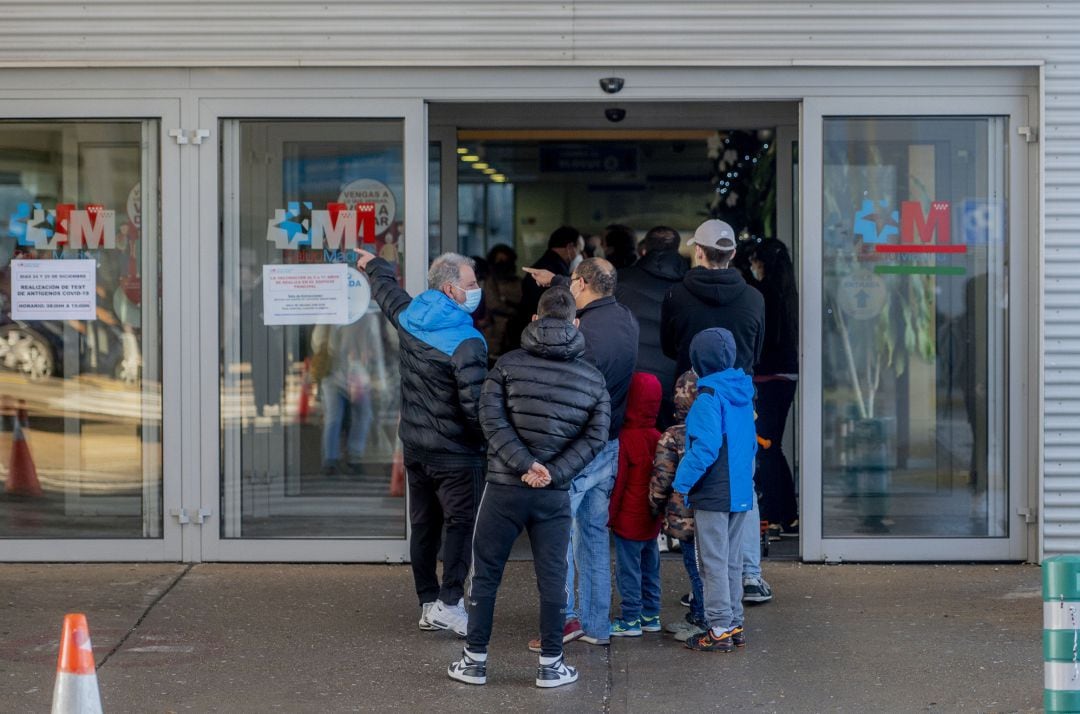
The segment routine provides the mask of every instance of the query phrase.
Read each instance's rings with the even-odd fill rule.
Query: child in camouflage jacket
[[[686,504],[680,494],[674,493],[672,488],[678,466],[685,452],[686,417],[697,395],[697,376],[690,370],[680,376],[676,382],[674,397],[676,423],[664,432],[657,446],[650,485],[649,501],[654,515],[663,514],[662,530],[667,536],[680,541],[684,564],[691,584],[690,610],[685,619],[669,624],[665,629],[681,641],[705,631],[705,624],[702,586],[696,562],[694,535],[694,513]]]

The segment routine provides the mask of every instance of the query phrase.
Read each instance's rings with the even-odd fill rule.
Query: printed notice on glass
[[[346,324],[349,319],[349,285],[347,267],[344,263],[326,264],[263,265],[264,322],[267,325]]]
[[[11,318],[17,320],[96,320],[96,261],[92,259],[49,259],[31,260],[17,259],[11,261]]]

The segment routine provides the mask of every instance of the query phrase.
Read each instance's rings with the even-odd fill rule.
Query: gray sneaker
[[[703,625],[694,621],[688,612],[684,619],[668,625],[666,629],[673,634],[676,641],[685,642],[690,638],[696,636],[705,632],[707,628]]]
[[[744,591],[742,601],[747,603],[762,604],[770,602],[773,597],[772,590],[766,581],[762,578],[745,578],[743,581],[743,589]]]

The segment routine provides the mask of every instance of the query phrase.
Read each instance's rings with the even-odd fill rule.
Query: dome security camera
[[[599,83],[600,87],[605,93],[612,94],[618,93],[623,87],[625,83],[624,79],[620,77],[607,77],[599,79]]]
[[[614,123],[621,122],[626,116],[626,109],[614,107],[605,109],[604,113],[607,120]]]

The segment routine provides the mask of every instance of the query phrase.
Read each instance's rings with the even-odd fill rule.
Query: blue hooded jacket
[[[439,290],[428,290],[412,298],[398,283],[395,267],[380,258],[367,263],[366,271],[371,283],[373,296],[387,318],[398,331],[402,401],[399,435],[401,439],[406,463],[418,463],[437,468],[481,468],[484,462],[485,443],[478,419],[478,408],[483,382],[487,372],[487,350],[483,337],[473,326],[472,317]]]
[[[722,328],[710,328],[699,333],[691,342],[691,361],[698,376],[698,395],[686,419],[686,453],[678,467],[673,486],[676,492],[688,495],[688,504],[695,509],[725,512],[739,512],[752,510],[754,461],[757,448],[753,407],[753,386],[751,378],[742,370],[733,368],[736,350],[732,332]]]

